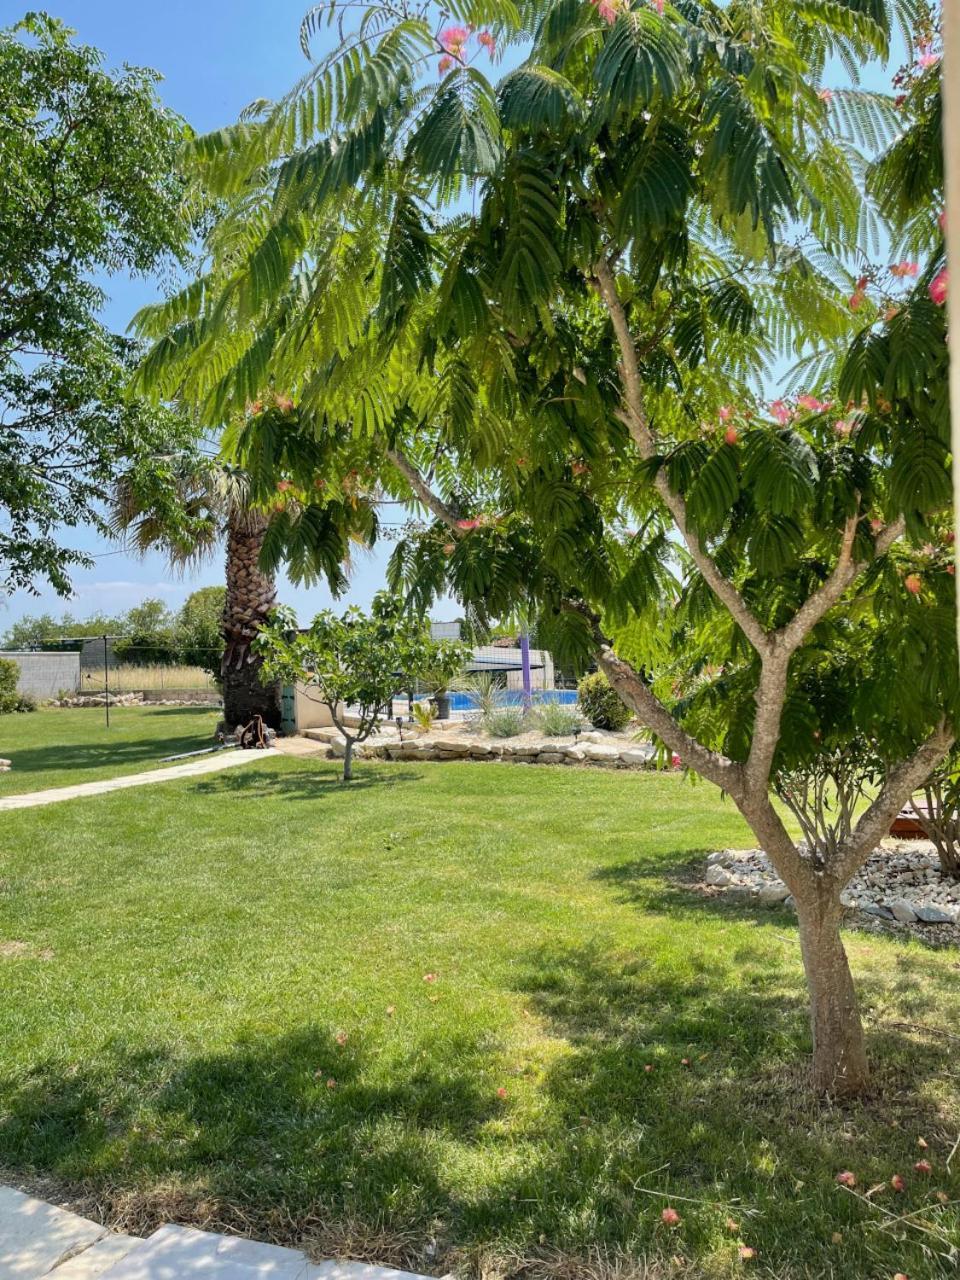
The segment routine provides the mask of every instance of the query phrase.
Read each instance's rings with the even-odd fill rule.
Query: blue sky
[[[108,67],[127,63],[155,68],[165,77],[159,90],[165,101],[201,132],[234,121],[243,107],[258,97],[274,97],[286,90],[307,67],[298,43],[299,24],[310,0],[119,0],[36,0],[32,7],[44,7],[77,30],[79,39],[102,50]],[[67,535],[96,559],[94,567],[74,574],[75,597],[66,602],[48,590],[35,597],[21,591],[0,604],[0,632],[23,614],[70,609],[76,616],[124,610],[147,597],[159,597],[175,608],[195,586],[218,584],[224,580],[220,558],[183,580],[172,575],[161,556],[133,559],[86,530]],[[104,317],[113,328],[123,331],[135,310],[158,295],[154,282],[116,277],[104,282],[109,298]],[[342,603],[366,604],[381,585],[391,543],[359,558],[351,574],[351,586]],[[296,607],[302,620],[332,603],[326,588],[304,589],[282,582],[281,597]],[[29,6],[26,0],[0,0],[0,26],[15,22]],[[887,90],[890,73],[874,65],[865,77],[868,87]],[[433,612],[435,617],[456,617],[456,604],[440,602]],[[890,62],[894,68],[902,59],[897,50]]]
[[[307,67],[297,39],[307,0],[117,0],[0,0],[0,26],[16,22],[29,7],[45,8],[77,31],[79,40],[102,50],[108,67],[125,63],[156,68],[163,76],[161,97],[201,132],[234,121],[242,108],[257,97],[278,97]],[[175,608],[194,587],[222,583],[224,570],[219,558],[184,580],[172,575],[161,556],[133,559],[88,531],[67,531],[67,539],[98,557],[93,568],[74,574],[75,598],[66,602],[50,590],[35,598],[23,591],[0,603],[0,633],[21,615],[68,609],[77,616],[124,610],[146,597],[159,597]],[[111,298],[104,313],[107,323],[122,332],[137,309],[158,295],[154,282],[115,277],[103,282]],[[357,559],[344,603],[365,604],[383,583],[384,566],[392,545],[384,542],[378,550]],[[283,583],[280,595],[297,608],[302,619],[333,603],[325,588],[306,590]],[[454,602],[435,608],[436,617],[456,617]]]

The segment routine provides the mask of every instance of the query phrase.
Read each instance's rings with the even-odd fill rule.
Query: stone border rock
[[[898,840],[884,839],[840,896],[848,915],[888,928],[909,929],[925,939],[960,946],[960,882],[942,879],[933,844],[922,840]],[[792,897],[761,849],[739,850],[722,849],[709,854],[703,884],[705,892],[745,896],[761,905],[794,907]]]
[[[619,735],[590,731],[579,735],[579,741],[569,741],[527,733],[515,739],[494,739],[478,731],[457,733],[447,730],[418,735],[405,729],[402,740],[395,727],[384,724],[379,733],[354,750],[355,757],[405,761],[445,761],[590,766],[612,768],[649,769],[654,767],[654,749],[650,744],[637,742]],[[344,739],[335,728],[308,729],[303,736],[326,745],[328,758],[341,758],[344,751]]]

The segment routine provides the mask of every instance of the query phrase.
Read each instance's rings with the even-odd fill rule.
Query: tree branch
[[[621,356],[620,365],[623,388],[624,411],[621,416],[643,459],[656,457],[657,445],[643,410],[642,381],[636,349],[623,304],[620,300],[613,272],[608,261],[602,258],[593,268],[596,282],[611,319]],[[655,487],[666,505],[691,556],[710,588],[727,609],[755,649],[762,654],[768,650],[770,643],[768,635],[732,582],[722,574],[688,523],[685,500],[672,489],[664,471],[659,469],[654,480]]]
[[[846,884],[884,836],[888,834],[893,820],[946,754],[954,740],[954,731],[944,718],[934,732],[913,754],[896,766],[888,776],[877,797],[860,818],[853,830],[839,846],[837,861],[829,872],[840,885]]]
[[[586,618],[596,645],[598,664],[617,693],[638,715],[646,727],[654,732],[694,770],[722,789],[736,795],[741,791],[740,766],[721,754],[707,749],[685,731],[628,662],[616,654],[600,626],[598,617],[582,601],[566,600],[563,607]]]
[[[386,456],[406,480],[418,500],[440,520],[455,532],[459,532],[457,527],[458,515],[454,509],[435,494],[419,470],[398,449],[387,447]]]
[[[772,637],[775,647],[790,656],[797,649],[812,629],[840,599],[845,591],[867,567],[867,562],[854,560],[852,553],[859,517],[858,513],[848,518],[845,524],[839,557],[833,570],[820,586],[800,607],[788,623],[778,630]],[[886,554],[905,531],[905,517],[900,516],[885,528],[875,541],[875,552],[878,557]]]

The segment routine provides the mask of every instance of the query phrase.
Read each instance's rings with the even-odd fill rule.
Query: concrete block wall
[[[20,669],[18,692],[31,694],[40,699],[55,698],[61,689],[76,692],[80,679],[80,654],[75,652],[0,651],[0,657],[16,661]]]

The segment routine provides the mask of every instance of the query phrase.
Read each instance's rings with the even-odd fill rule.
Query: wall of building
[[[80,656],[78,652],[22,651],[0,651],[0,657],[15,660],[20,668],[18,691],[31,694],[40,699],[54,699],[62,689],[74,693],[79,686],[80,676]]]
[[[308,728],[318,728],[331,726],[333,722],[330,711],[326,704],[318,701],[316,688],[299,684],[295,687],[294,702],[294,715],[297,732],[301,733]]]

